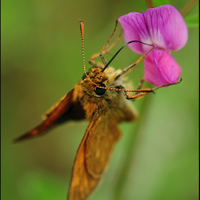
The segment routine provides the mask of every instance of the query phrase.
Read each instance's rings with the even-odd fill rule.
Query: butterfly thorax
[[[123,86],[123,80],[121,77],[117,80],[115,80],[115,77],[117,77],[121,70],[119,70],[115,71],[114,68],[110,67],[104,71],[103,73],[101,68],[94,67],[88,72],[86,77],[82,80],[77,83],[75,87],[74,96],[75,99],[79,99],[86,113],[86,119],[90,119],[94,113],[98,111],[99,115],[105,115],[105,113],[119,112],[122,112],[127,105],[127,101],[124,96],[123,92],[115,90],[105,89],[105,93],[102,94],[104,95],[99,95],[96,90],[97,90],[98,86],[104,86],[107,88],[118,88],[119,86]],[[116,113],[116,115],[120,116],[120,114]]]

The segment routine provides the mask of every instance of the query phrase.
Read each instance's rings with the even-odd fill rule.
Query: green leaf
[[[154,7],[156,7],[167,4],[171,4],[170,0],[153,0]]]
[[[184,18],[186,23],[188,27],[199,27],[199,14],[197,13],[192,15],[187,16]]]

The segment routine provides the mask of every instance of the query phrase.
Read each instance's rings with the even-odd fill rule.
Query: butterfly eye
[[[102,96],[106,91],[106,89],[96,87],[95,93],[100,96]],[[103,84],[99,85],[102,87],[107,87]]]

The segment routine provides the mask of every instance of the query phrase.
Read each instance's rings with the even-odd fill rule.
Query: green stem
[[[191,0],[181,9],[180,14],[181,12],[182,16],[184,16],[189,13],[192,9],[198,2],[198,0]]]
[[[154,5],[152,0],[146,0],[147,7],[150,8],[154,8]]]
[[[114,191],[115,191],[114,198],[112,198],[116,200],[119,199],[119,200],[124,199],[123,196],[124,187],[125,187],[127,179],[130,173],[131,167],[133,165],[131,165],[134,158],[134,150],[137,144],[138,138],[139,132],[140,134],[140,129],[144,126],[147,114],[149,110],[150,109],[148,109],[151,103],[151,98],[152,94],[150,94],[145,97],[141,100],[143,101],[140,106],[140,117],[139,121],[135,124],[133,131],[130,131],[135,134],[130,134],[130,136],[128,142],[127,141],[125,152],[126,150],[125,157],[125,158],[119,175],[117,176],[119,177]]]

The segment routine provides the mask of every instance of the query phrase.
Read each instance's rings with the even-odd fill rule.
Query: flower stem
[[[189,10],[190,12],[191,10],[195,5],[198,1],[199,0],[191,0],[181,9],[180,14],[181,12],[182,16],[186,16],[184,15],[188,14]]]
[[[150,8],[154,8],[154,5],[152,0],[146,0],[147,7]]]

